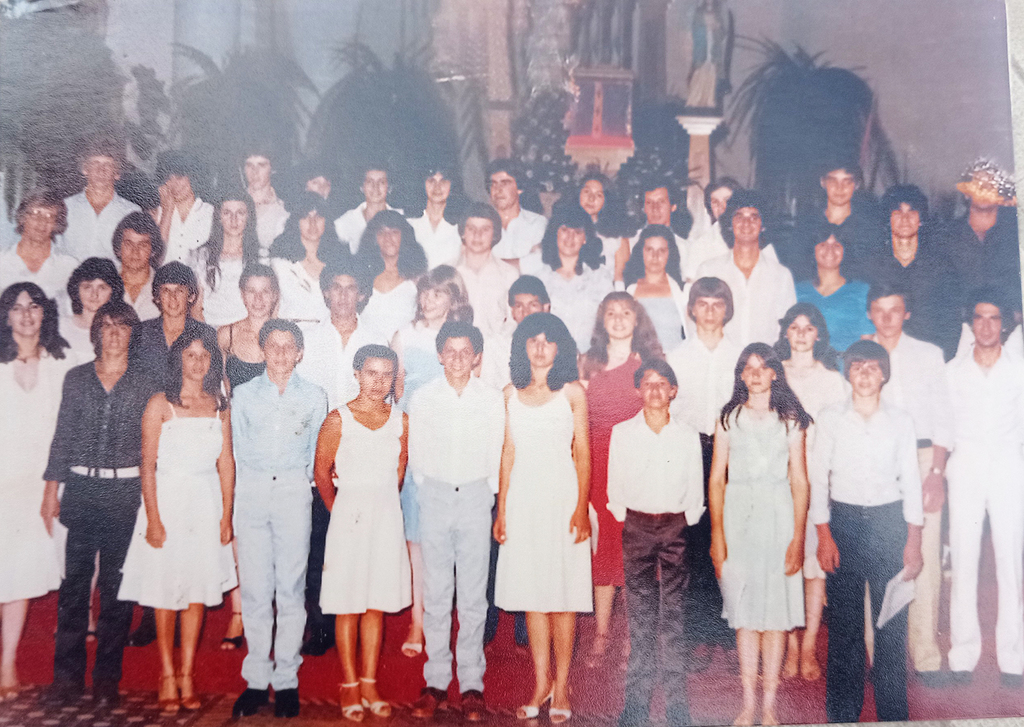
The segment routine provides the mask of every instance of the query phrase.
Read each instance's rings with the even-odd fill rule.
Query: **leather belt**
[[[70,471],[75,474],[102,479],[127,479],[140,477],[140,469],[138,466],[123,468],[100,468],[80,466],[71,466]]]

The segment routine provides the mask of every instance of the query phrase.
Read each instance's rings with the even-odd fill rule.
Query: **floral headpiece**
[[[956,187],[961,192],[979,204],[989,206],[994,205],[1011,206],[1016,205],[1015,185],[1010,175],[1003,171],[990,160],[979,159],[965,171]]]

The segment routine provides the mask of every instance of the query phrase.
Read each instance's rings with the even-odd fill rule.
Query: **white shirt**
[[[884,402],[868,420],[853,409],[852,397],[841,403],[826,407],[819,414],[814,441],[809,450],[808,471],[811,486],[810,521],[816,525],[830,522],[829,500],[864,507],[873,507],[902,500],[903,513],[906,523],[914,525],[923,525],[923,502],[913,422],[909,414]]]
[[[545,264],[535,274],[545,285],[551,304],[551,313],[559,317],[566,325],[575,342],[580,353],[585,353],[589,348],[595,325],[595,320],[598,307],[605,296],[613,290],[611,279],[603,269],[593,270],[584,264],[583,272],[568,280]]]
[[[673,416],[659,433],[655,433],[646,422],[643,409],[637,415],[613,427],[609,449],[608,476],[608,509],[618,521],[624,521],[627,509],[650,514],[674,513],[685,512],[687,524],[697,524],[704,510],[702,449],[697,431]]]
[[[147,280],[140,289],[137,299],[131,300],[129,293],[126,288],[123,300],[134,308],[141,321],[147,320],[158,317],[162,314],[153,300],[152,286],[154,274],[154,271],[150,268]]]
[[[391,340],[397,331],[411,324],[416,314],[417,306],[417,284],[411,280],[405,280],[388,292],[380,292],[374,288],[370,297],[361,315],[361,320],[385,336],[387,341]]]
[[[479,376],[488,385],[499,390],[503,390],[505,386],[511,383],[510,372],[510,361],[512,334],[508,332],[500,332],[485,338]]]
[[[445,376],[441,375],[424,384],[413,394],[409,408],[409,466],[417,484],[422,485],[427,478],[456,486],[486,479],[494,492],[498,491],[498,475],[505,428],[505,409],[502,393],[472,376],[460,396],[450,384]]]
[[[47,296],[57,300],[60,316],[69,315],[71,310],[66,288],[69,277],[78,266],[80,262],[71,256],[57,252],[53,245],[51,251],[38,270],[34,272],[30,271],[23,259],[17,254],[17,245],[0,253],[0,292],[15,282],[31,282],[39,286]]]
[[[734,385],[734,370],[742,349],[725,335],[714,349],[710,349],[694,334],[666,355],[667,363],[672,367],[678,381],[678,394],[671,407],[672,415],[686,422],[699,432],[708,435],[714,435],[716,423],[724,406],[732,396]]]
[[[166,249],[163,263],[174,261],[187,263],[194,250],[205,243],[209,239],[214,213],[213,205],[204,201],[196,195],[194,203],[185,219],[182,219],[176,205],[172,208],[169,237],[165,241]],[[163,210],[161,207],[161,224]]]
[[[355,354],[363,345],[374,344],[387,345],[387,341],[376,331],[364,325],[360,319],[347,344],[343,344],[341,336],[328,318],[304,332],[304,354],[295,371],[303,378],[321,387],[327,393],[329,409],[334,409],[354,399],[359,394],[359,387],[354,375],[353,360]]]
[[[520,209],[519,214],[509,222],[507,226],[502,229],[500,241],[495,245],[492,251],[496,257],[502,260],[519,259],[529,254],[533,248],[540,244],[546,230],[547,220],[544,216],[525,209]]]
[[[497,258],[492,251],[492,255],[478,272],[473,270],[461,259],[456,268],[464,280],[470,304],[474,312],[474,323],[486,338],[501,332],[506,328],[506,321],[511,321],[511,312],[508,302],[508,291],[512,284],[519,276],[519,272],[512,266]]]
[[[284,230],[287,221],[290,216],[283,203],[275,194],[273,201],[261,204],[255,204],[256,218],[256,229],[260,252],[260,260],[265,261],[270,259],[269,251],[273,242]]]
[[[204,321],[212,326],[218,327],[239,321],[247,317],[248,313],[244,306],[239,285],[240,278],[245,266],[243,258],[221,258],[218,272],[215,277],[215,285],[211,288],[207,276],[206,248],[200,248],[190,255],[189,262],[195,274],[202,293],[202,308]]]
[[[432,225],[428,216],[425,212],[421,217],[408,220],[414,231],[417,242],[422,246],[426,254],[428,263],[428,270],[443,264],[456,266],[461,253],[461,239],[459,235],[457,225],[451,224],[442,216],[436,229]]]
[[[974,360],[973,353],[956,357],[945,366],[950,400],[952,447],[958,450],[965,449],[1009,450],[1020,454],[1024,445],[1024,363],[1018,357],[1007,355],[1005,347],[995,365],[986,371]]]
[[[347,211],[334,221],[335,230],[339,239],[344,246],[346,242],[354,255],[358,250],[363,233],[367,226],[368,222],[364,215],[367,204],[365,200],[355,208]],[[386,204],[386,209],[401,212],[401,211]]]
[[[937,346],[920,340],[903,333],[894,349],[890,354],[890,379],[881,392],[882,400],[910,414],[913,420],[917,439],[930,439],[934,445],[951,448],[951,423],[949,419],[950,404],[945,378],[945,365],[943,353]]]
[[[762,342],[772,346],[779,338],[779,321],[793,304],[797,302],[792,274],[787,268],[766,258],[765,254],[760,254],[748,280],[737,266],[731,253],[707,261],[698,267],[697,278],[716,277],[729,284],[734,304],[734,317],[725,327],[725,331],[740,345],[744,347],[752,342]],[[688,336],[691,328],[686,328]]]
[[[1024,333],[1022,333],[1022,326],[1017,324],[1006,338],[1003,347],[1003,351],[1015,357],[1024,358]],[[973,354],[975,340],[973,330],[965,321],[961,329],[961,335],[955,357]]]
[[[282,258],[273,258],[270,263],[278,278],[281,296],[277,317],[296,321],[304,329],[329,318],[329,313],[319,281],[307,272],[301,261],[292,262]]]
[[[84,190],[64,199],[67,209],[67,228],[62,237],[62,247],[71,256],[81,260],[94,256],[115,259],[112,244],[113,233],[122,219],[131,212],[140,211],[140,207],[116,194],[106,206],[97,214],[87,198]]]

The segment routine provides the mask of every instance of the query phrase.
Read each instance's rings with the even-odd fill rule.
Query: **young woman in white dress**
[[[510,365],[512,383],[505,387],[506,429],[501,461],[494,537],[500,545],[495,582],[495,605],[507,611],[525,611],[535,674],[535,689],[529,703],[519,708],[517,718],[534,719],[545,702],[550,701],[549,715],[553,724],[567,721],[571,716],[568,689],[568,677],[574,642],[576,613],[593,611],[589,513],[590,456],[586,396],[578,380],[576,345],[564,323],[551,313],[535,313],[522,320],[513,336]],[[552,646],[555,658],[555,674],[552,682],[550,668]]]
[[[110,259],[93,257],[87,259],[74,270],[67,283],[67,291],[73,315],[62,317],[60,323],[61,334],[68,342],[76,363],[84,363],[95,359],[94,348],[90,336],[93,319],[99,308],[112,298],[118,300],[124,296],[124,284],[116,268]]]
[[[367,269],[373,279],[373,292],[361,315],[361,323],[377,330],[387,341],[398,331],[411,323],[416,313],[417,299],[416,280],[427,271],[427,257],[422,247],[416,240],[414,230],[405,218],[395,210],[382,210],[370,220],[362,236],[356,257]]]
[[[426,382],[443,373],[436,346],[436,338],[442,325],[449,319],[472,323],[472,311],[461,275],[450,265],[439,265],[420,278],[416,285],[417,295],[416,315],[412,323],[395,333],[390,346],[398,356],[399,372],[396,384],[396,395],[400,406],[405,412],[414,392]],[[406,536],[412,568],[413,588],[413,604],[409,632],[400,649],[406,657],[416,657],[423,650],[423,591],[422,576],[423,562],[420,547],[419,510],[415,480],[408,474],[401,492],[401,500]]]
[[[791,307],[780,321],[780,336],[775,348],[783,364],[787,381],[805,410],[814,419],[824,407],[844,400],[847,395],[847,382],[838,370],[838,356],[831,346],[826,322],[822,313],[811,303],[798,303]],[[815,649],[825,601],[825,574],[817,560],[817,532],[808,520],[805,540],[803,572],[805,600],[805,627],[801,644],[799,629],[788,632],[787,653],[782,672],[783,677],[792,678],[799,674],[803,679],[814,681],[821,677],[821,669],[816,657]],[[807,431],[807,449],[813,444],[814,424]]]
[[[142,500],[135,532],[126,557],[119,598],[154,608],[161,667],[159,702],[164,712],[198,709],[201,705],[195,693],[192,675],[205,606],[216,606],[223,602],[223,594],[238,585],[231,547],[233,494],[235,471],[231,440],[230,414],[221,391],[222,361],[215,335],[207,329],[188,329],[174,342],[168,354],[168,388],[152,396],[142,419]],[[181,614],[181,648],[180,671],[176,674],[174,663],[174,632],[177,612]]]
[[[64,375],[73,362],[65,353],[67,342],[59,335],[57,306],[36,284],[23,282],[10,285],[0,296],[0,413],[0,531],[0,629],[2,633],[0,652],[0,701],[16,697],[20,689],[15,666],[16,653],[26,618],[29,600],[59,587],[61,578],[57,547],[48,532],[41,514],[45,484],[43,480],[60,404]]]
[[[373,344],[361,347],[354,355],[353,366],[359,385],[358,397],[329,413],[319,433],[314,464],[314,479],[331,517],[326,539],[320,603],[323,612],[336,614],[336,642],[344,680],[340,687],[340,702],[344,719],[362,722],[365,707],[378,717],[389,717],[392,707],[377,693],[376,674],[382,638],[383,612],[398,612],[411,604],[411,574],[399,495],[407,463],[408,416],[393,404],[398,359],[389,347]],[[361,659],[357,668],[357,642],[361,648]]]

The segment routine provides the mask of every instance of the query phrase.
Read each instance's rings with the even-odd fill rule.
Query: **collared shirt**
[[[514,267],[497,258],[492,249],[492,255],[479,271],[474,271],[461,258],[457,268],[462,277],[466,287],[469,300],[474,312],[474,325],[478,327],[485,337],[502,332],[506,325],[506,321],[511,321],[511,311],[508,304],[508,290],[519,274]]]
[[[409,466],[416,482],[421,485],[426,477],[453,485],[459,485],[487,479],[493,491],[497,493],[498,475],[505,428],[505,409],[502,393],[472,376],[460,396],[442,374],[422,385],[412,396],[409,407]]]
[[[140,321],[143,321],[158,317],[162,314],[153,299],[152,286],[154,271],[150,267],[148,279],[143,285],[139,292],[138,297],[132,301],[126,288],[123,300],[130,305],[135,310],[139,317]]]
[[[353,360],[356,351],[364,345],[373,344],[388,345],[388,341],[377,331],[364,325],[360,318],[347,344],[343,344],[341,337],[329,317],[304,332],[304,355],[295,370],[306,380],[322,388],[327,394],[328,406],[332,410],[354,399],[359,394],[359,387],[354,375]]]
[[[194,202],[185,219],[182,218],[176,205],[172,208],[170,230],[168,238],[165,242],[166,248],[164,259],[164,263],[174,261],[187,262],[192,252],[209,240],[214,212],[213,205],[204,201],[196,195]]]
[[[268,261],[270,248],[275,239],[283,232],[287,221],[290,215],[283,202],[275,194],[273,201],[255,205],[256,217],[256,230],[259,243],[261,261]]]
[[[967,446],[994,449],[1009,449],[1019,454],[1024,446],[1024,363],[1017,357],[1006,355],[1006,347],[991,369],[985,370],[974,361],[973,350],[962,356],[958,356],[945,365],[949,391],[953,449]]]
[[[154,383],[139,366],[132,363],[110,391],[106,391],[96,373],[94,361],[71,369],[65,376],[61,403],[44,479],[62,482],[67,480],[71,466],[120,469],[140,466],[141,461],[141,420],[150,398],[158,390]]]
[[[492,251],[496,257],[502,260],[520,259],[528,255],[534,248],[540,244],[546,230],[547,220],[544,216],[525,209],[520,209],[519,214],[509,222],[507,226],[502,229],[500,241],[495,245]]]
[[[367,226],[368,222],[364,215],[367,204],[365,200],[355,208],[347,211],[334,221],[334,227],[339,239],[343,245],[347,243],[353,255],[358,251],[362,235]],[[403,212],[386,204],[386,209]]]
[[[116,194],[106,206],[97,214],[87,198],[84,190],[64,199],[67,209],[67,228],[62,237],[62,245],[68,254],[80,260],[93,256],[115,259],[112,244],[113,232],[124,217],[132,212],[141,211],[140,207]]]
[[[415,233],[416,240],[423,248],[427,256],[428,268],[432,269],[442,264],[455,266],[459,260],[462,242],[458,232],[458,226],[449,222],[443,216],[435,229],[425,211],[422,216],[408,220]]]
[[[678,383],[678,394],[671,407],[672,415],[686,422],[700,433],[713,435],[717,421],[724,406],[731,397],[734,385],[734,370],[742,349],[725,335],[714,349],[710,349],[694,334],[668,353],[666,359],[675,372]]]
[[[742,347],[752,342],[762,342],[771,345],[777,341],[779,334],[779,321],[796,301],[795,288],[792,275],[788,269],[760,255],[748,279],[734,262],[733,253],[707,261],[699,267],[697,278],[709,276],[720,278],[730,286],[734,304],[734,317],[725,327],[725,331]]]
[[[567,326],[581,353],[589,349],[594,329],[597,309],[604,297],[613,290],[611,280],[605,271],[600,269],[594,270],[584,265],[583,272],[568,280],[545,263],[535,275],[544,283],[551,302],[551,313],[559,317]]]
[[[885,256],[876,266],[874,279],[888,282],[906,291],[913,302],[913,315],[903,323],[903,331],[917,339],[938,345],[948,361],[955,355],[960,337],[960,315],[958,310],[961,297],[961,282],[953,273],[952,268],[940,251],[930,247],[937,244],[938,240],[929,240],[920,246],[914,259],[905,267],[891,254]]]
[[[945,377],[943,352],[935,345],[921,341],[903,333],[894,349],[890,354],[890,379],[882,389],[881,400],[906,412],[912,417],[917,439],[931,439],[934,445],[950,448],[952,441],[949,395]]]
[[[814,441],[809,451],[808,470],[811,486],[810,520],[815,525],[830,522],[829,500],[857,506],[872,507],[902,500],[903,515],[906,522],[913,525],[923,525],[923,503],[914,427],[910,415],[884,402],[867,420],[854,409],[852,398],[825,408],[819,413]]]
[[[130,354],[133,360],[133,365],[139,366],[145,374],[154,381],[158,391],[164,391],[168,368],[168,355],[171,348],[167,343],[163,328],[163,316],[144,321],[134,327],[130,345]],[[207,333],[216,339],[216,331],[210,325],[187,317],[184,331],[188,331],[194,328],[207,329]]]
[[[17,282],[32,282],[39,286],[47,296],[55,299],[58,303],[61,315],[69,315],[71,310],[66,287],[69,278],[80,262],[74,258],[57,251],[56,246],[51,246],[51,252],[36,272],[30,271],[24,260],[17,253],[17,245],[0,253],[0,291]]]
[[[282,394],[265,372],[233,390],[231,420],[234,455],[239,466],[263,472],[304,470],[312,482],[314,455],[320,427],[327,416],[327,397],[322,388],[305,380],[293,371]]]
[[[488,385],[500,391],[511,382],[510,371],[510,361],[512,334],[508,332],[500,332],[485,338],[479,377]]]
[[[330,315],[319,281],[307,272],[301,261],[292,261],[274,257],[270,263],[278,278],[281,295],[281,300],[278,310],[278,317],[296,322],[302,327],[304,332],[316,324],[329,319]]]
[[[694,524],[699,521],[704,509],[702,449],[697,431],[673,416],[658,434],[649,427],[642,409],[637,415],[613,427],[609,449],[608,478],[608,510],[620,521],[624,521],[627,509],[650,514],[674,513],[685,512],[687,524]]]

